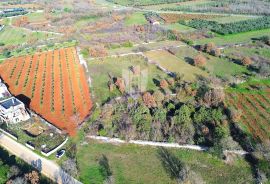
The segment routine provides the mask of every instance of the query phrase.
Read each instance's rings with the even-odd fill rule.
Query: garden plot
[[[48,124],[38,117],[32,115],[31,119],[27,120],[26,122],[22,122],[15,124],[10,124],[7,127],[5,123],[4,123],[0,125],[0,127],[11,134],[17,138],[20,143],[29,145],[34,149],[38,151],[42,151],[47,153],[65,141],[67,135],[59,133],[59,131],[54,127]]]

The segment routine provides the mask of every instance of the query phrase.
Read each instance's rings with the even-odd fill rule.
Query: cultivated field
[[[246,84],[241,85],[236,89],[231,89],[227,91],[227,105],[235,108],[242,111],[242,117],[239,123],[243,128],[247,132],[251,134],[255,138],[257,138],[263,141],[270,139],[270,80],[266,80],[262,82],[257,82],[257,81]]]
[[[30,108],[58,127],[65,130],[72,135],[75,134],[77,125],[81,123],[84,118],[88,115],[91,108],[91,103],[89,90],[83,67],[79,63],[75,48],[66,48],[57,50],[39,53],[32,55],[23,56],[6,60],[0,67],[0,74],[3,79],[8,85],[11,92],[15,95],[23,95],[30,99]]]
[[[183,60],[182,60],[166,51],[148,51],[150,52],[146,52],[145,54],[150,61],[157,64],[163,68],[169,71],[169,72],[173,72],[177,73],[184,74],[184,79],[189,81],[193,81],[199,76],[207,76],[207,73],[200,69],[196,67],[189,64]]]

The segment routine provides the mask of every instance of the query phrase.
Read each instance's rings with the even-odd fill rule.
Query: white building
[[[30,117],[30,116],[26,110],[25,105],[19,100],[14,97],[12,97],[5,100],[1,101],[0,102],[0,121],[7,123],[7,125],[11,123],[14,124],[19,122],[28,120]]]
[[[11,97],[11,95],[8,90],[5,84],[1,82],[1,78],[0,80],[0,101],[1,101],[7,98]]]

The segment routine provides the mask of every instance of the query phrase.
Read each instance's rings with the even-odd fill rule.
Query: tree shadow
[[[35,168],[40,172],[42,171],[42,163],[41,159],[39,159],[31,161],[31,165]]]
[[[194,65],[194,60],[193,59],[189,57],[186,57],[184,58],[185,62],[186,62],[191,65]]]
[[[159,147],[157,151],[158,158],[159,158],[165,171],[169,174],[172,179],[176,179],[178,182],[182,182],[186,180],[188,175],[188,170],[183,162],[180,160],[173,154],[166,149],[162,147]]]

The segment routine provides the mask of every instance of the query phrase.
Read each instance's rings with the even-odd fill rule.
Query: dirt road
[[[35,153],[23,145],[17,142],[11,138],[1,133],[0,136],[0,145],[8,151],[13,154],[20,158],[37,169],[43,174],[54,181],[61,184],[61,183],[66,184],[81,184],[81,183],[70,176],[63,171],[57,164],[50,160],[46,159],[39,155]]]

